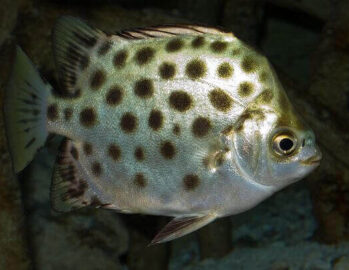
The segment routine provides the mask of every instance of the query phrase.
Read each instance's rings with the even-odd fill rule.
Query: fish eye
[[[295,151],[297,142],[296,138],[293,134],[289,133],[280,133],[282,134],[277,134],[273,139],[273,151],[279,155],[285,156],[289,156],[290,155]]]

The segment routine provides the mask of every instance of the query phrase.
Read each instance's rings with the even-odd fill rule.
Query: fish
[[[6,131],[14,170],[17,174],[30,163],[39,149],[43,147],[50,133],[64,136],[59,148],[53,171],[51,190],[51,208],[61,212],[67,212],[85,207],[112,209],[120,213],[136,213],[174,217],[154,238],[150,244],[163,243],[193,232],[218,218],[237,214],[249,210],[276,192],[308,175],[320,164],[321,152],[316,142],[314,133],[295,110],[268,59],[233,34],[216,28],[197,25],[167,25],[126,30],[111,34],[95,28],[79,18],[64,16],[58,19],[53,31],[53,50],[58,76],[58,84],[55,88],[42,77],[23,50],[17,45],[11,77],[6,88],[4,110]]]

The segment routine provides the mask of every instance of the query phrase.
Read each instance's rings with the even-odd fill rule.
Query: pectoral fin
[[[167,242],[185,235],[190,233],[206,225],[211,222],[217,217],[214,213],[210,215],[202,216],[180,217],[175,218],[164,227],[154,238],[151,242],[150,245]]]

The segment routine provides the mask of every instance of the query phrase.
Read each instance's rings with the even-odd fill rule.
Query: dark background
[[[59,215],[51,211],[49,201],[49,186],[58,138],[53,139],[37,156],[36,160],[16,179],[12,172],[4,134],[3,121],[0,119],[0,269],[155,269],[235,269],[297,270],[306,269],[349,269],[349,203],[349,0],[184,0],[62,1],[0,0],[0,103],[3,99],[3,90],[12,63],[13,45],[18,43],[33,61],[44,76],[54,83],[56,77],[51,47],[51,32],[54,22],[59,16],[69,14],[84,18],[95,26],[110,32],[132,27],[156,25],[166,23],[199,23],[222,27],[261,50],[273,63],[292,102],[315,132],[324,157],[320,167],[304,180],[283,190],[257,207],[243,214],[218,220],[198,231],[175,241],[151,247],[146,247],[154,235],[169,219],[162,217],[118,214],[112,211],[87,209],[64,215]]]

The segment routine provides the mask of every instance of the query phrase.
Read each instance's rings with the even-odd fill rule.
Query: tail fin
[[[46,125],[46,117],[47,99],[50,94],[49,90],[50,86],[44,83],[33,65],[29,59],[21,49],[22,48],[16,47],[16,55],[13,67],[12,74],[6,89],[4,107],[4,111],[6,130],[10,153],[12,157],[14,169],[16,173],[24,169],[33,158],[38,149],[43,146],[46,140],[48,133]]]

